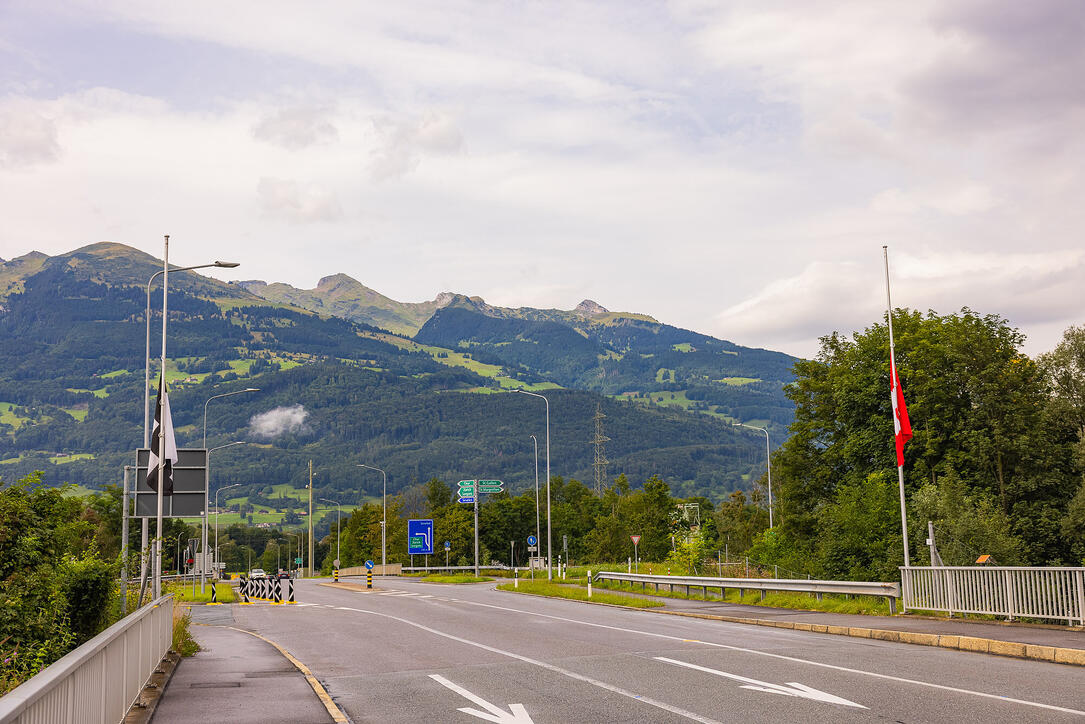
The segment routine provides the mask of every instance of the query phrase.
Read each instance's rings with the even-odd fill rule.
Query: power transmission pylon
[[[595,434],[592,441],[594,446],[594,460],[593,464],[594,478],[594,490],[597,495],[601,495],[606,484],[607,474],[606,469],[609,462],[605,455],[605,443],[611,439],[604,435],[603,421],[606,416],[602,411],[600,402],[594,415],[595,429]]]

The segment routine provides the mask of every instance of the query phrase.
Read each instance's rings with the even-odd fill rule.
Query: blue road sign
[[[444,544],[444,548],[446,551],[450,550],[451,546],[450,541],[445,541]]]
[[[374,562],[371,560],[366,560],[364,564],[366,568],[370,570],[374,568]]]
[[[433,519],[412,519],[408,521],[408,554],[431,554],[434,552],[433,547],[434,542],[433,537]]]
[[[471,504],[475,502],[475,497],[468,497],[459,497],[458,500],[459,503],[466,503]]]
[[[532,535],[528,535],[527,542],[529,546],[536,546],[537,544],[537,540],[536,536]]]

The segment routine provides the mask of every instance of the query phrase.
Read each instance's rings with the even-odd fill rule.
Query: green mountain
[[[436,476],[448,481],[477,477],[503,479],[516,490],[534,484],[531,434],[545,438],[542,401],[501,392],[518,385],[545,391],[550,401],[552,472],[591,482],[595,410],[603,411],[609,478],[625,472],[635,485],[658,473],[680,494],[722,497],[763,469],[764,451],[757,437],[731,428],[732,419],[784,422],[790,410],[778,401],[791,359],[777,353],[742,348],[635,315],[615,315],[588,303],[575,310],[500,310],[468,297],[441,295],[413,339],[370,324],[343,318],[363,287],[338,276],[317,289],[345,288],[321,314],[260,292],[274,285],[228,284],[187,272],[170,276],[167,377],[180,446],[200,446],[205,402],[212,396],[256,386],[261,391],[212,402],[206,424],[209,448],[242,439],[248,443],[213,456],[212,487],[236,481],[269,494],[274,483],[304,483],[308,459],[315,461],[317,491],[376,494],[381,476],[355,467],[362,462],[386,469],[391,492]],[[50,258],[34,253],[0,264],[0,476],[9,481],[38,468],[50,483],[72,482],[92,486],[117,481],[142,440],[145,288],[162,262],[129,247],[103,242]],[[416,324],[425,311],[404,304],[398,318]],[[151,345],[157,351],[160,316],[154,315]],[[373,307],[388,308],[389,299],[375,294]]]

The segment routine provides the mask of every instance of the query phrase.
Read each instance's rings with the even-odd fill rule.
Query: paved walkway
[[[152,719],[153,724],[187,724],[191,722],[230,722],[234,724],[265,724],[272,721],[290,722],[300,724],[325,724],[334,721],[302,673],[272,645],[253,635],[226,627],[234,625],[233,605],[217,606],[193,606],[191,633],[202,649],[197,654],[181,661],[162,697]]]

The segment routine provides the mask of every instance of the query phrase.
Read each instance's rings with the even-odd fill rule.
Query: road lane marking
[[[431,674],[429,677],[472,702],[486,709],[488,713],[467,707],[459,708],[458,710],[476,717],[499,724],[535,724],[522,704],[517,703],[508,705],[511,711],[507,712],[439,675]]]
[[[551,664],[447,633],[413,621],[381,612],[352,608],[339,607],[348,610],[391,619],[436,635],[539,667],[649,705],[661,709],[702,724],[722,724],[716,721],[658,700],[623,689],[575,672]]]
[[[806,698],[829,703],[864,709],[868,707],[796,682],[789,682],[785,685],[774,684],[705,667],[665,657],[655,656],[656,660],[708,673],[744,683],[743,688],[788,696]]]
[[[993,694],[862,670],[763,651],[701,640],[702,645],[757,655],[854,674],[963,694],[992,699],[999,701],[1085,716],[1085,711]],[[464,601],[472,605],[556,620],[569,623],[675,641],[687,641],[681,637],[603,624],[473,601]]]

